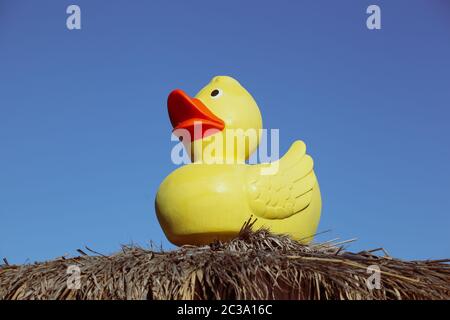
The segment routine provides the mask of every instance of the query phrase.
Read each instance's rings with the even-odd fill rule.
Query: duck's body
[[[306,145],[301,141],[296,141],[281,159],[270,164],[248,165],[244,162],[257,147],[260,137],[252,140],[245,136],[246,146],[245,152],[239,152],[237,148],[221,148],[212,153],[206,152],[214,138],[229,139],[224,133],[229,129],[258,130],[262,128],[262,120],[256,103],[244,88],[235,80],[229,77],[216,77],[193,99],[180,90],[173,91],[168,100],[170,118],[175,129],[184,129],[194,134],[194,123],[201,122],[206,124],[207,129],[216,129],[213,133],[203,130],[201,136],[188,139],[183,135],[183,141],[194,163],[179,168],[170,174],[161,184],[156,197],[156,213],[164,232],[171,242],[178,245],[189,244],[197,245],[210,243],[216,240],[226,240],[236,236],[243,225],[252,216],[257,218],[255,226],[268,228],[271,232],[287,234],[298,240],[305,242],[311,241],[315,233],[319,222],[321,209],[321,198],[319,186],[313,170],[313,160],[306,152]]]
[[[257,219],[254,227],[265,227],[276,233],[284,233],[304,242],[309,242],[313,237],[320,219],[321,203],[320,190],[308,156],[300,153],[303,143],[298,141],[281,160],[279,173],[274,175],[261,175],[261,165],[193,164],[183,166],[174,171],[164,180],[159,189],[156,200],[156,208],[159,220],[169,240],[175,244],[203,244],[219,240],[226,240],[236,236],[244,223],[252,216]],[[286,167],[293,162],[293,167]]]

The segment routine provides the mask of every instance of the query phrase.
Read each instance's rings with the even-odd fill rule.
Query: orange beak
[[[206,137],[224,129],[225,125],[224,121],[216,116],[198,99],[189,97],[185,92],[179,89],[176,89],[169,94],[167,103],[169,116],[175,135],[178,129],[183,129],[188,130],[192,141]]]

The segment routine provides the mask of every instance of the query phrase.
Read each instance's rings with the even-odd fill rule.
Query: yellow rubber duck
[[[173,90],[168,97],[168,107],[169,115],[175,134],[179,135],[192,160],[191,164],[184,165],[173,172],[162,182],[157,193],[155,204],[157,217],[167,237],[173,244],[180,245],[190,244],[195,245],[207,244],[217,240],[227,240],[237,235],[244,223],[252,216],[257,218],[255,227],[265,227],[276,233],[287,234],[304,243],[311,242],[319,223],[321,208],[321,198],[319,186],[313,170],[313,160],[306,152],[306,145],[301,141],[294,142],[286,154],[279,160],[271,163],[251,165],[244,163],[258,147],[262,122],[260,111],[254,99],[234,78],[227,76],[216,76],[193,99],[181,90]],[[230,140],[235,142],[242,138],[245,142],[245,149],[240,148],[238,143],[227,145]],[[231,131],[240,133],[234,136],[227,134]],[[177,130],[186,133],[190,135],[176,134]],[[222,140],[218,147],[214,142]],[[252,136],[248,132],[259,132]]]

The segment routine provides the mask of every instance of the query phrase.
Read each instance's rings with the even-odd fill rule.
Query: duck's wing
[[[298,213],[308,207],[311,201],[312,191],[317,181],[313,170],[313,160],[310,156],[306,154],[306,146],[304,142],[300,141],[296,141],[282,158],[272,163],[255,165],[249,168],[247,180],[247,189],[249,205],[252,211],[256,216],[268,219],[283,219]]]

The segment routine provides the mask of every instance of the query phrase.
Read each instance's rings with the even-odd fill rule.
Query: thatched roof
[[[350,253],[331,243],[303,245],[285,236],[275,236],[263,229],[252,233],[247,226],[238,238],[226,243],[216,243],[200,247],[186,246],[173,251],[166,252],[147,250],[133,246],[124,246],[122,251],[110,256],[83,254],[79,257],[68,259],[62,258],[48,262],[25,265],[1,265],[0,270],[0,299],[450,299],[450,269],[449,260],[433,261],[403,261],[389,257],[378,257],[369,252]],[[369,289],[365,283],[369,275],[366,268],[371,265],[379,265],[381,274],[381,289]],[[80,290],[67,288],[68,268],[71,264],[79,266],[81,271]]]

